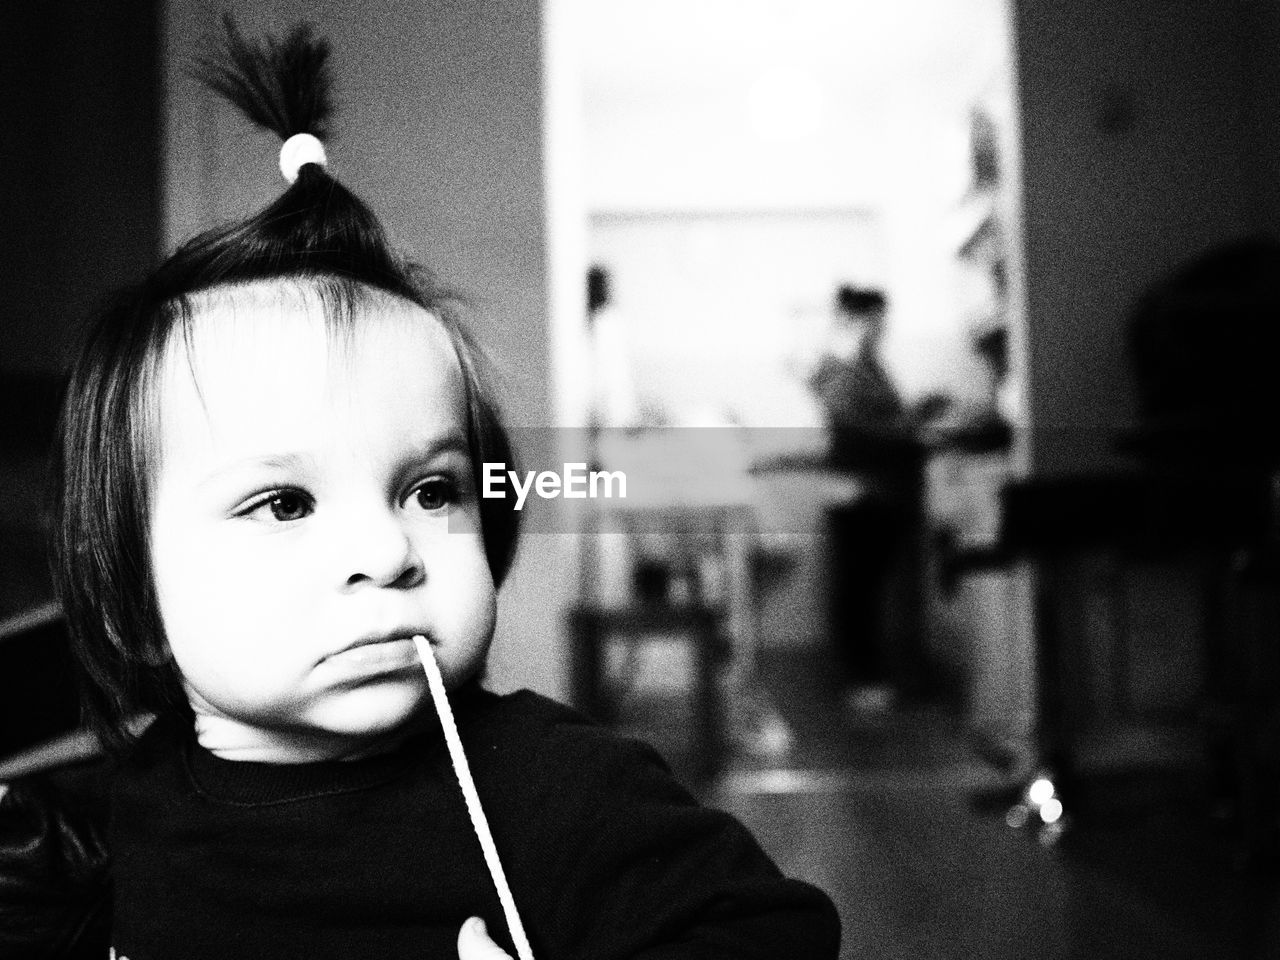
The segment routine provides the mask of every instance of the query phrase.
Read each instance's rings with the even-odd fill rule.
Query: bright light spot
[[[752,130],[762,140],[778,142],[792,142],[812,136],[820,129],[825,113],[825,99],[822,84],[812,71],[799,67],[776,67],[760,75],[750,86],[747,93],[747,111]]]
[[[1063,807],[1060,801],[1055,798],[1051,798],[1040,807],[1040,817],[1045,824],[1054,824],[1061,818],[1063,811]]]
[[[1055,791],[1054,785],[1051,780],[1041,777],[1032,782],[1028,788],[1027,793],[1029,800],[1038,806],[1042,806],[1054,797]]]

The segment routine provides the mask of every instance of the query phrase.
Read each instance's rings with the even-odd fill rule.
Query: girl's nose
[[[345,587],[349,589],[362,585],[399,588],[417,586],[425,577],[425,566],[405,528],[391,513],[371,513],[351,519],[346,536],[341,538],[338,545],[338,562],[345,575]]]

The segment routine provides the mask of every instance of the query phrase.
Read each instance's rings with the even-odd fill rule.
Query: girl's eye
[[[293,491],[279,491],[259,503],[250,513],[259,512],[265,508],[274,520],[280,522],[291,522],[303,519],[312,512],[312,505],[308,497],[301,493]]]
[[[443,509],[453,503],[456,499],[456,488],[452,481],[444,477],[432,477],[424,481],[412,491],[411,498],[423,509],[429,511],[435,511]]]
[[[275,495],[267,504],[274,519],[283,522],[293,521],[301,519],[310,513],[310,506],[303,497],[296,493],[286,492]]]

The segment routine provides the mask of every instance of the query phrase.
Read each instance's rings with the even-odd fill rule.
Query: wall
[[[913,397],[936,389],[973,397],[976,369],[964,336],[951,277],[955,253],[947,223],[966,188],[968,109],[1007,50],[999,0],[972,0],[964,4],[915,4],[960,25],[935,53],[931,29],[903,27],[894,16],[835,4],[762,4],[720,23],[706,13],[724,6],[710,3],[686,23],[684,46],[704,45],[707,63],[731,65],[727,78],[693,77],[685,87],[672,88],[672,78],[655,76],[641,97],[629,89],[586,90],[586,203],[593,215],[742,214],[765,211],[830,215],[855,211],[875,221],[881,247],[868,261],[846,270],[847,279],[886,286],[892,302],[884,353],[896,382]],[[895,50],[894,68],[871,74],[857,62],[863,43]],[[776,14],[785,27],[771,45],[756,50],[747,20],[765,20]],[[778,96],[794,96],[762,122],[758,103],[762,81],[778,81]],[[690,64],[668,64],[668,49],[653,49],[649,58],[683,80],[691,77]],[[828,54],[832,35],[851,38],[839,59]],[[808,302],[826,309],[832,292],[822,288]],[[813,122],[788,126],[783,119],[811,112]],[[687,287],[671,289],[672,301],[692,294]],[[800,260],[807,248],[788,251],[787,261]],[[813,260],[823,260],[828,252],[812,248]]]
[[[51,0],[45,4],[8,4],[0,18],[0,87],[5,93],[0,141],[0,182],[5,186],[0,208],[0,545],[0,620],[51,599],[45,546],[46,460],[66,370],[79,324],[101,304],[111,290],[153,265],[159,245],[159,116],[157,91],[157,4],[148,1],[124,5],[103,0]]]
[[[1251,206],[1254,228],[1280,233],[1280,107],[1280,55],[1280,6],[1269,0],[1239,0],[1242,13],[1239,35],[1243,44],[1246,85],[1242,104],[1246,126],[1249,132],[1249,156],[1250,192],[1255,201]]]
[[[0,179],[6,186],[0,237],[5,262],[0,272],[0,378],[56,377],[65,371],[75,327],[114,288],[151,266],[157,250],[158,108],[156,93],[156,3],[145,2],[124,6],[104,0],[55,0],[37,5],[11,5],[0,22],[0,84],[6,93]]]
[[[504,377],[510,419],[519,427],[551,424],[543,140],[541,7],[537,0],[416,3],[405,0],[375,0],[361,4],[285,0],[227,3],[247,32],[282,31],[304,19],[333,40],[339,111],[337,134],[329,150],[333,170],[377,211],[397,244],[469,298],[474,328]],[[168,246],[216,222],[239,217],[268,202],[284,187],[277,168],[278,141],[248,126],[185,74],[185,65],[216,32],[223,4],[212,6],[193,0],[170,0],[165,26],[166,236]],[[562,692],[565,674],[559,626],[566,582],[562,540],[535,534],[524,539],[516,568],[502,594],[499,634],[490,666],[495,687],[529,686],[554,695]]]
[[[1131,467],[1116,451],[1120,433],[1135,426],[1133,386],[1124,346],[1128,312],[1145,287],[1214,244],[1280,224],[1280,119],[1274,106],[1280,93],[1280,10],[1257,0],[1195,5],[1174,0],[1076,0],[1068,4],[1014,0],[1022,190],[1022,268],[1014,279],[1026,314],[1021,338],[1030,432],[1025,466],[1037,478]],[[1110,556],[1064,569],[1056,587],[1056,616],[1076,671],[1073,695],[1081,712],[1114,722],[1118,712],[1170,715],[1190,709],[1202,689],[1208,609],[1203,573],[1194,557],[1134,565],[1119,577]],[[1131,761],[1150,762],[1155,753],[1129,729],[1106,749]],[[1118,627],[1114,609],[1129,611]],[[1131,757],[1135,743],[1146,756]]]
[[[820,406],[804,382],[805,368],[825,343],[830,322],[832,291],[851,276],[869,283],[882,283],[886,272],[879,219],[865,211],[825,208],[815,210],[659,212],[592,216],[590,223],[590,259],[609,268],[611,294],[619,306],[616,319],[627,336],[625,352],[641,403],[659,409],[668,422],[732,422],[757,427],[820,428],[824,422]]]
[[[1254,150],[1245,105],[1251,101],[1246,74],[1246,32],[1240,3],[1189,4],[1174,0],[1143,0],[1122,4],[1101,0],[1056,4],[1017,0],[1015,7],[1023,163],[1028,402],[1033,431],[1030,455],[1031,472],[1042,475],[1089,471],[1118,462],[1113,447],[1118,432],[1132,424],[1133,400],[1124,348],[1124,323],[1128,311],[1142,289],[1179,263],[1218,242],[1237,236],[1253,227]],[[1255,103],[1273,103],[1272,86],[1253,92]]]

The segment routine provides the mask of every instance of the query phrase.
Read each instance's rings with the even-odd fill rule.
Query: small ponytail
[[[226,35],[225,48],[216,54],[202,57],[192,69],[195,76],[238,108],[255,124],[274,133],[283,141],[297,134],[310,134],[323,141],[328,137],[328,124],[332,114],[332,79],[328,66],[331,50],[327,41],[314,37],[309,25],[299,25],[282,40],[267,38],[255,46],[243,36],[231,15],[222,17]]]
[[[421,284],[421,271],[397,258],[376,215],[316,160],[315,148],[324,151],[317,141],[313,149],[302,149],[300,166],[281,166],[291,186],[270,206],[244,221],[201,234],[182,247],[156,274],[157,294],[173,300],[208,287],[276,278],[332,276],[368,284],[417,302],[443,297],[443,292]],[[225,41],[196,63],[192,74],[239,109],[250,121],[289,142],[291,138],[323,140],[328,134],[333,108],[330,45],[302,24],[282,39],[268,38],[256,43],[245,38],[230,15],[224,17]]]

